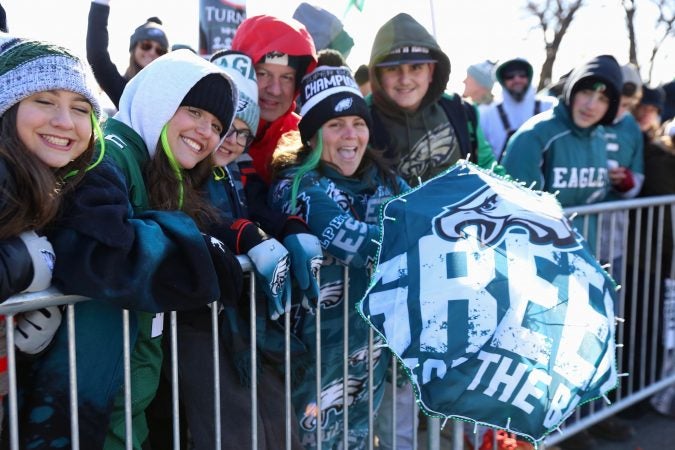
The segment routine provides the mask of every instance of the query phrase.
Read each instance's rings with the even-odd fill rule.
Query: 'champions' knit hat
[[[237,107],[235,117],[245,122],[255,136],[257,130],[259,121],[260,109],[258,105],[258,89],[255,68],[252,59],[243,53],[229,50],[223,50],[213,54],[210,61],[219,66],[230,76],[239,90],[239,98]]]
[[[493,72],[495,63],[488,60],[471,65],[467,68],[467,74],[473,78],[478,84],[489,90],[493,89],[494,81]]]
[[[13,106],[22,100],[36,93],[49,90],[67,90],[84,96],[92,106],[96,116],[100,118],[101,108],[97,92],[97,85],[90,67],[84,60],[68,49],[51,43],[14,37],[9,35],[0,35],[0,117]]]
[[[181,102],[179,106],[189,106],[202,109],[212,114],[218,118],[223,126],[223,130],[220,135],[222,137],[228,130],[235,109],[229,99],[233,98],[231,86],[223,76],[217,73],[213,73],[204,77],[200,80],[190,89]]]
[[[307,142],[312,138],[325,122],[334,118],[353,115],[362,117],[366,122],[369,128],[372,129],[372,121],[368,107],[349,69],[345,67],[320,66],[302,79],[300,96],[302,105],[300,113],[302,117],[298,126],[303,143]]]
[[[165,49],[169,48],[168,39],[163,29],[161,20],[156,17],[149,17],[145,23],[136,28],[130,39],[129,51],[131,52],[137,43],[144,40],[151,40],[156,42]]]

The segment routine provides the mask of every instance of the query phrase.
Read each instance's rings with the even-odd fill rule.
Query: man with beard
[[[550,109],[557,103],[557,99],[547,96],[537,97],[532,85],[533,71],[532,65],[523,58],[513,58],[498,64],[495,70],[495,77],[502,89],[502,101],[497,100],[483,111],[481,111],[480,124],[494,152],[495,156],[499,161],[509,138],[527,119],[539,113]]]

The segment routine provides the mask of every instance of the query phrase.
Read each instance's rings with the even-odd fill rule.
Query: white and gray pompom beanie
[[[258,103],[258,89],[254,63],[250,57],[242,53],[230,50],[216,52],[210,59],[211,62],[220,67],[232,78],[239,90],[239,98],[235,117],[245,122],[253,134],[256,135],[259,122],[260,110]]]
[[[0,33],[0,116],[20,101],[38,92],[63,89],[83,95],[91,104],[97,117],[101,117],[101,107],[99,101],[97,85],[90,67],[87,62],[68,49],[48,42],[20,38],[6,34]]]

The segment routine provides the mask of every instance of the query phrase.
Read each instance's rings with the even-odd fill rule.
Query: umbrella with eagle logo
[[[569,416],[577,406],[601,396],[616,385],[614,318],[615,284],[598,263],[583,239],[573,228],[553,195],[533,191],[463,160],[440,175],[388,203],[382,209],[381,249],[369,289],[357,307],[364,318],[382,337],[407,370],[422,410],[432,416],[465,420],[503,429],[537,442]]]

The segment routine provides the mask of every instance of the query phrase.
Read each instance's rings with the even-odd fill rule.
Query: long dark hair
[[[17,127],[18,103],[10,108],[0,119],[0,157],[6,162],[11,182],[0,181],[0,239],[7,239],[28,230],[41,229],[56,217],[64,194],[75,188],[84,175],[94,153],[94,127],[92,127],[92,135],[87,149],[79,157],[62,168],[54,169],[49,167],[27,148],[18,135]]]
[[[140,66],[136,61],[134,56],[137,45],[138,46],[138,42],[133,48],[130,53],[129,64],[123,76],[128,82],[130,80],[141,71],[143,67]]]
[[[215,208],[206,200],[204,195],[199,189],[210,175],[213,161],[208,157],[201,161],[193,168],[189,170],[180,169],[182,177],[178,179],[160,141],[156,147],[154,156],[149,161],[144,169],[146,182],[151,209],[166,211],[181,210],[191,217],[200,229],[204,229],[206,225],[215,221],[218,215]]]

